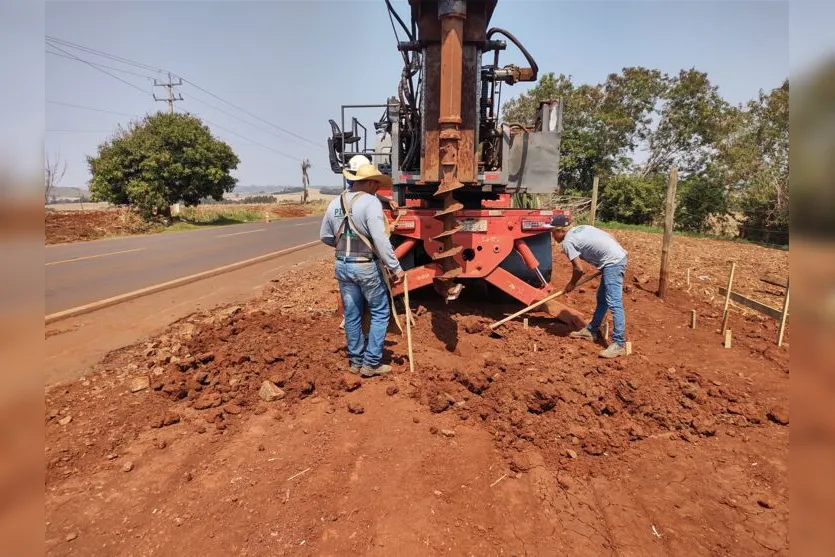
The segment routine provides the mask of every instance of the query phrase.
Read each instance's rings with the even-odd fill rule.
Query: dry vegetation
[[[265,220],[267,213],[272,220],[322,214],[327,204],[325,200],[316,200],[305,205],[284,202],[273,204],[228,204],[206,205],[184,209],[179,217],[168,227],[158,223],[148,223],[131,210],[123,208],[114,208],[98,210],[45,211],[45,244],[53,244],[94,240],[109,237],[170,231],[177,231],[203,227],[245,223]]]

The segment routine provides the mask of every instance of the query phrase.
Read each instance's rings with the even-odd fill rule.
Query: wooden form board
[[[780,321],[782,317],[782,311],[752,299],[748,298],[737,292],[730,291],[730,299],[739,304]],[[727,289],[723,287],[719,287],[719,291],[720,295],[727,295]]]

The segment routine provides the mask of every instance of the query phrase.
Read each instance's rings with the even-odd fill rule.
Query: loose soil
[[[81,211],[48,211],[44,212],[45,241],[47,245],[53,244],[94,240],[106,237],[146,233],[158,228],[144,221],[133,211],[126,209],[109,209],[105,210]]]
[[[51,555],[230,555],[788,555],[788,349],[775,347],[775,322],[747,313],[732,317],[733,348],[723,348],[720,337],[721,305],[674,287],[664,302],[655,296],[649,276],[656,273],[640,253],[653,237],[616,233],[633,256],[627,274],[625,300],[633,356],[615,360],[599,359],[600,346],[567,338],[568,327],[542,313],[531,314],[528,329],[513,321],[492,337],[485,326],[519,306],[496,299],[486,301],[471,287],[453,304],[445,305],[429,291],[413,293],[415,374],[408,371],[405,338],[392,331],[385,346],[395,371],[385,378],[361,379],[349,374],[335,298],[337,291],[329,262],[313,262],[278,278],[253,302],[196,314],[172,325],[164,335],[110,354],[88,377],[46,392],[46,552]],[[567,296],[563,302],[588,314],[594,308],[595,281]],[[557,254],[554,286],[565,284],[568,268]],[[698,328],[689,329],[689,311],[699,310]]]

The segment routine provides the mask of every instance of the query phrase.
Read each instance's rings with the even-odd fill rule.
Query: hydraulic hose
[[[495,34],[500,34],[504,36],[508,39],[522,52],[531,68],[533,71],[533,80],[536,81],[538,74],[538,65],[534,59],[527,50],[515,36],[505,29],[497,27],[494,27],[487,31],[487,41]]]

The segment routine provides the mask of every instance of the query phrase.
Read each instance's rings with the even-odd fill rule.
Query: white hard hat
[[[355,174],[361,166],[366,165],[370,165],[371,161],[366,157],[362,155],[356,155],[349,160],[348,169],[350,172]]]

